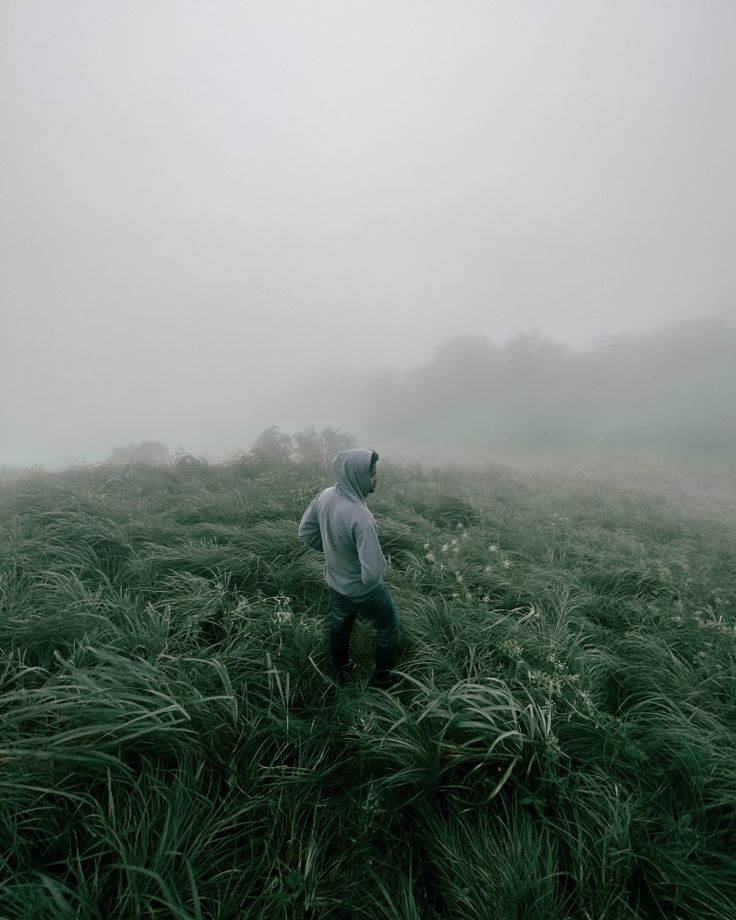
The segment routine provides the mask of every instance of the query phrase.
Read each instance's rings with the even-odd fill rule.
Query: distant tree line
[[[272,426],[258,436],[250,449],[234,458],[252,470],[277,469],[300,463],[328,470],[337,451],[355,445],[355,439],[344,427],[370,434],[371,442],[388,449],[520,449],[529,451],[586,448],[657,448],[720,458],[736,454],[736,324],[723,316],[674,325],[655,334],[613,337],[586,351],[578,352],[535,333],[519,335],[502,347],[479,335],[458,337],[445,342],[426,365],[407,370],[367,374],[354,373],[323,375],[311,390],[306,386],[288,402],[290,416],[329,421],[337,427],[306,428],[293,435]],[[156,464],[205,462],[186,454],[171,455],[161,442],[146,441],[113,450],[108,462]]]
[[[457,442],[469,446],[561,446],[582,443],[627,442],[635,446],[668,445],[672,447],[719,450],[736,447],[736,325],[722,317],[679,324],[650,336],[619,336],[579,354],[537,334],[520,335],[501,348],[481,336],[451,339],[438,349],[432,361],[419,368],[362,381],[348,396],[353,407],[363,407],[354,423],[411,446]]]
[[[238,453],[232,460],[256,471],[276,470],[300,464],[311,466],[318,470],[330,469],[335,456],[341,450],[356,446],[352,433],[327,427],[319,431],[309,427],[292,435],[283,431],[277,426],[272,426],[261,433],[255,440],[249,451]],[[168,448],[162,442],[146,440],[114,448],[107,458],[107,463],[118,466],[131,465],[156,466],[174,465],[178,468],[191,468],[206,465],[206,461],[181,450],[172,456]]]

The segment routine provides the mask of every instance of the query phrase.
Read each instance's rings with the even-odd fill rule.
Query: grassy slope
[[[362,676],[338,691],[328,678],[326,603],[319,557],[299,543],[295,530],[302,509],[326,480],[304,470],[256,474],[246,466],[181,465],[166,470],[94,468],[22,480],[0,492],[0,918],[425,918],[729,918],[736,902],[736,611],[734,607],[735,518],[729,509],[667,486],[540,478],[497,469],[478,474],[386,468],[372,504],[391,565],[389,579],[405,628],[404,682],[391,694],[369,688],[372,634],[358,623],[353,641]]]

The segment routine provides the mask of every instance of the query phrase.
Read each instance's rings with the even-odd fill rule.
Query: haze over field
[[[0,6],[0,450],[0,466],[104,459],[114,446],[151,438],[216,457],[247,444],[266,426],[334,425],[387,443],[426,444],[430,429],[472,447],[489,443],[488,426],[518,445],[534,439],[660,437],[665,444],[699,441],[721,457],[734,446],[735,197],[732,166],[736,159],[736,7],[728,0],[623,4],[600,0],[447,3],[255,2],[48,3],[8,0]]]

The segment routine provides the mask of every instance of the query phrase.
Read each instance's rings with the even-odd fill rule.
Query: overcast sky
[[[532,329],[580,348],[607,334],[651,331],[678,319],[733,312],[736,305],[736,54],[736,4],[731,0],[360,0],[86,0],[0,0],[0,464],[100,459],[115,445],[152,438],[198,450],[209,444],[238,443],[269,419],[268,399],[333,363],[360,369],[421,364],[451,334],[482,334],[499,343]]]

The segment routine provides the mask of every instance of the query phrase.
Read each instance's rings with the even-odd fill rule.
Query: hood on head
[[[339,452],[336,457],[333,466],[338,485],[346,492],[362,501],[370,492],[370,470],[374,451],[363,448],[354,448]]]

